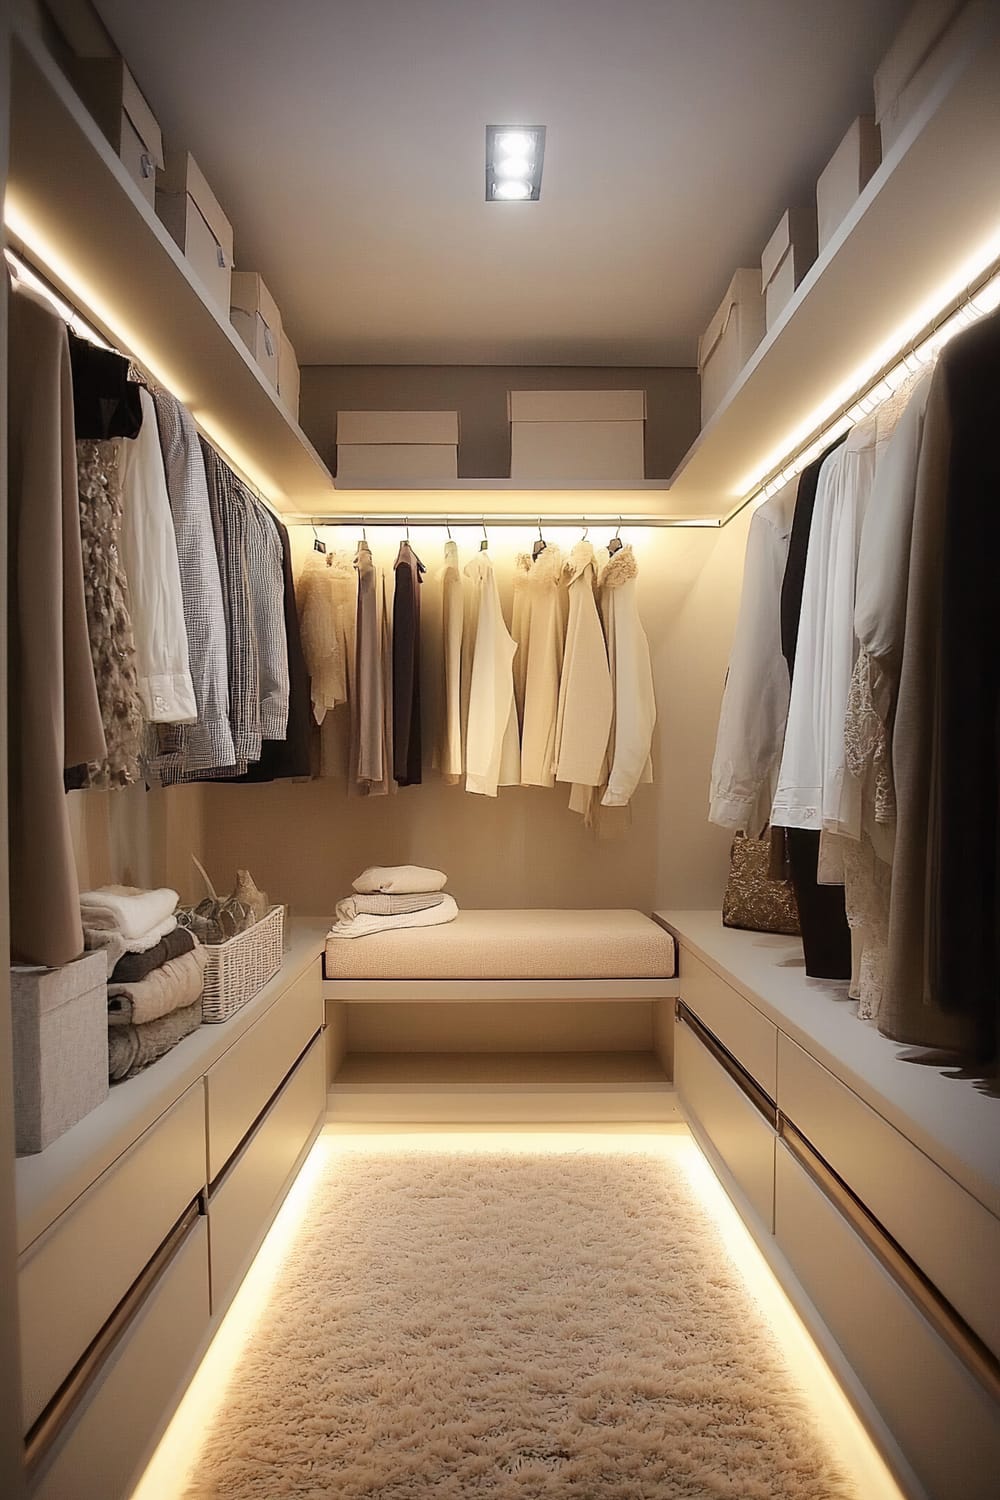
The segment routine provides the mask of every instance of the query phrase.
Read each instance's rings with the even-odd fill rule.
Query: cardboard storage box
[[[763,337],[765,330],[765,313],[760,268],[744,268],[737,270],[720,305],[699,342],[698,362],[701,387],[701,418],[703,427],[725,398]]]
[[[16,1151],[20,1155],[40,1152],[107,1098],[109,1086],[107,1018],[107,958],[102,949],[59,968],[15,967],[11,969],[11,993]]]
[[[854,121],[818,180],[816,190],[817,234],[818,253],[823,251],[880,164],[881,156],[880,133],[873,116],[861,116]]]
[[[278,393],[282,402],[293,417],[298,421],[300,393],[300,372],[294,349],[286,333],[282,328],[279,346],[278,375]]]
[[[458,412],[441,410],[433,411],[338,411],[337,434],[337,481],[407,481],[433,483],[457,479],[459,430]]]
[[[791,298],[803,277],[816,258],[817,222],[815,206],[809,204],[786,210],[762,253],[761,262],[761,280],[765,301],[765,329],[770,330]]]
[[[82,99],[151,207],[155,205],[156,173],[164,164],[161,132],[155,117],[123,60],[119,58],[80,58],[72,64],[72,77]]]
[[[646,394],[643,390],[597,390],[553,391],[509,391],[508,412],[511,423],[511,479],[520,483],[590,481],[622,482],[644,479],[644,442]]]
[[[233,271],[231,281],[231,320],[262,372],[277,391],[280,342],[282,329],[279,310],[258,273]]]
[[[156,199],[157,213],[202,283],[212,303],[228,318],[231,304],[231,285],[234,239],[231,225],[190,153],[167,150],[165,167],[157,184]]]
[[[960,12],[966,8],[960,0],[917,0],[911,8],[874,76],[875,118],[880,128],[883,156],[891,149],[918,108],[950,64],[955,50],[961,40],[956,22]]]

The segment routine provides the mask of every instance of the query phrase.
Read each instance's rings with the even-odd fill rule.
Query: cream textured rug
[[[854,1500],[857,1495],[813,1425],[775,1338],[733,1266],[715,1224],[676,1163],[653,1155],[457,1155],[420,1153],[331,1158],[265,1314],[235,1375],[187,1491],[188,1500],[370,1500],[566,1497],[573,1500]]]

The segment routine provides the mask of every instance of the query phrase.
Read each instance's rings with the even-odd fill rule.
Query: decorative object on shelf
[[[105,1100],[108,1092],[106,959],[103,951],[89,954],[57,968],[15,967],[11,969],[11,1003],[13,1038],[13,1068],[16,1154],[21,1155],[39,1153]]]
[[[764,836],[757,839],[738,834],[731,845],[730,870],[722,911],[723,926],[793,936],[800,935],[799,915],[793,887],[788,880],[770,878],[771,841],[766,830]]]
[[[272,906],[264,918],[225,942],[207,945],[208,961],[204,976],[203,1019],[206,1023],[222,1022],[228,1019],[253,998],[277,972],[281,965],[283,947],[284,905]]]
[[[230,894],[220,897],[203,866],[196,856],[191,856],[205,883],[209,894],[195,906],[178,908],[178,923],[190,931],[198,940],[206,945],[223,943],[243,932],[266,915],[268,908],[267,896],[255,886],[249,871],[238,871],[236,889]]]

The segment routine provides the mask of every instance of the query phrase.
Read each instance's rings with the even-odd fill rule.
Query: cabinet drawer
[[[296,980],[207,1073],[209,1181],[214,1181],[296,1060],[323,1023],[322,970],[318,962]]]
[[[996,1294],[1000,1252],[1000,1221],[857,1095],[784,1034],[779,1038],[778,1107],[990,1348],[1000,1356],[1000,1301]]]
[[[995,1500],[1000,1460],[1000,1409],[956,1357],[783,1143],[777,1143],[774,1227],[778,1244],[925,1486],[932,1500]]]
[[[31,1500],[124,1500],[147,1459],[186,1380],[209,1325],[208,1244],[206,1219],[198,1220],[102,1372],[98,1383],[75,1417],[43,1469]]]
[[[293,1073],[209,1200],[213,1313],[221,1309],[251,1261],[268,1227],[282,1187],[324,1109],[326,1096],[324,1046],[318,1037]]]
[[[675,1030],[675,1085],[685,1114],[707,1137],[768,1231],[773,1227],[773,1184],[775,1132],[747,1096],[719,1064],[686,1023],[678,1021]]]
[[[777,1028],[741,995],[722,980],[705,964],[683,947],[680,972],[680,994],[685,1003],[738,1061],[771,1099],[775,1099],[776,1081]]]
[[[194,1198],[206,1186],[204,1088],[199,1080],[66,1210],[22,1255],[17,1273],[22,1345],[22,1382],[25,1428],[30,1427]]]

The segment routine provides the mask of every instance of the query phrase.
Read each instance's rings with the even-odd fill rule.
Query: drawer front
[[[22,1346],[22,1380],[25,1428],[30,1427],[194,1198],[206,1186],[204,1088],[199,1080],[20,1257],[18,1280]]]
[[[776,1154],[775,1237],[802,1284],[912,1464],[932,1500],[995,1500],[1000,1460],[1000,1410],[968,1372],[786,1147],[779,1141]]]
[[[324,1043],[318,1037],[282,1090],[209,1201],[213,1312],[218,1312],[233,1291],[253,1256],[271,1220],[281,1189],[324,1109],[326,1100]]]
[[[778,1103],[782,1111],[991,1349],[1000,1356],[1000,1299],[996,1294],[1000,1262],[1000,1221],[876,1112],[784,1034],[779,1038]]]
[[[777,1028],[741,995],[722,980],[705,964],[683,947],[680,974],[680,997],[723,1045],[740,1063],[771,1099],[775,1099],[776,1081]]]
[[[774,1130],[688,1026],[679,1021],[675,1028],[675,1085],[684,1112],[692,1123],[699,1127],[712,1144],[752,1207],[768,1230],[773,1229],[773,1186],[775,1138]]]
[[[318,962],[277,998],[265,1013],[207,1072],[209,1180],[214,1181],[323,1021],[322,970]]]
[[[208,1244],[206,1219],[201,1217],[124,1337],[42,1472],[31,1500],[125,1500],[178,1399],[209,1325]]]

